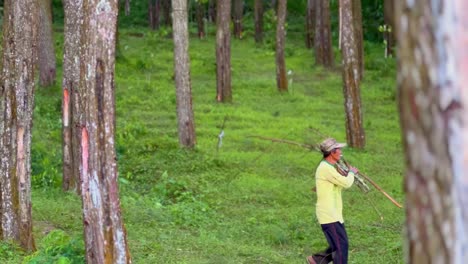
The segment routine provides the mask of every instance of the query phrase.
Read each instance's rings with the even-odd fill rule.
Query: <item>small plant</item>
[[[27,257],[23,260],[23,264],[40,264],[45,263],[64,264],[85,263],[84,254],[84,244],[82,240],[77,240],[72,238],[62,230],[52,230],[47,236],[42,239],[41,243],[39,243],[40,247],[35,253]]]

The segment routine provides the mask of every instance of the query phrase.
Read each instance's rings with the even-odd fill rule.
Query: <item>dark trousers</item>
[[[331,263],[332,259],[334,264],[348,264],[348,239],[346,231],[344,224],[337,222],[333,222],[335,223],[323,224],[321,226],[324,234],[328,242],[329,246],[324,252],[318,253],[313,256],[317,264]]]

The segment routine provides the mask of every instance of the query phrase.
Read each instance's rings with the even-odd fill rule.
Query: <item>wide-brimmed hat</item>
[[[327,138],[321,143],[320,143],[319,147],[320,151],[324,153],[332,151],[333,149],[346,147],[348,145],[345,143],[341,143],[337,142],[334,138]]]

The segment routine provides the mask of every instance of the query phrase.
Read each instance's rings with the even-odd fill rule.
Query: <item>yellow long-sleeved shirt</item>
[[[316,171],[316,185],[317,193],[316,214],[320,224],[326,224],[336,222],[344,223],[342,212],[342,198],[341,193],[343,188],[347,188],[351,187],[354,181],[354,172],[349,172],[347,176],[343,176],[337,172],[333,165],[328,162],[323,160],[319,165]]]

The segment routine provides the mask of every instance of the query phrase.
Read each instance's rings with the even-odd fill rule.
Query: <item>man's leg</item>
[[[334,264],[347,264],[348,258],[348,239],[346,231],[344,225],[338,222],[327,224],[321,225],[324,233],[331,249],[334,253],[333,260]]]

